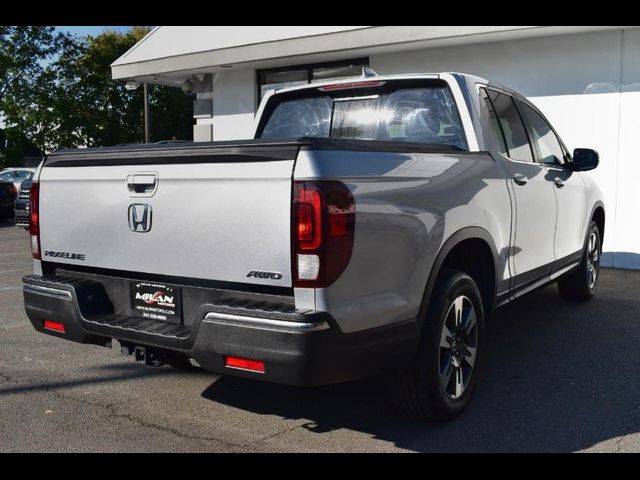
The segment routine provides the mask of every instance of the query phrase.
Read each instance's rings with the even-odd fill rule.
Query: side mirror
[[[573,161],[570,165],[571,170],[576,171],[589,171],[595,169],[599,164],[599,156],[598,152],[592,149],[578,148],[574,150],[573,157]]]

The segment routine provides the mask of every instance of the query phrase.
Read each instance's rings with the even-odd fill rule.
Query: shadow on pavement
[[[206,399],[261,414],[277,415],[289,419],[309,420],[302,427],[317,433],[341,429],[360,431],[401,448],[418,451],[572,451],[589,448],[605,440],[640,431],[640,356],[637,349],[640,344],[640,273],[604,270],[598,296],[588,304],[571,304],[562,300],[554,286],[533,294],[497,311],[488,326],[487,347],[481,380],[471,405],[461,417],[447,424],[424,424],[407,419],[393,411],[386,398],[383,382],[375,380],[318,388],[298,388],[259,383],[228,377],[221,378],[202,393]]]
[[[135,364],[115,365],[111,365],[95,368],[102,372],[95,376],[71,380],[66,380],[38,383],[32,383],[25,385],[17,385],[9,379],[3,383],[0,383],[0,398],[7,395],[27,393],[37,391],[64,390],[83,386],[125,381],[164,375],[174,375],[178,373],[169,369],[145,367]]]

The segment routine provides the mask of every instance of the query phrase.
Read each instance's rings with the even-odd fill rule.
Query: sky
[[[131,26],[56,26],[56,29],[74,34],[81,36],[90,35],[98,35],[105,31],[106,29],[115,30],[119,32],[125,32],[131,29]]]

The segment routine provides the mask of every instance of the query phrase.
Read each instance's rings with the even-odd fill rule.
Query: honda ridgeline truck
[[[387,373],[394,401],[404,412],[421,419],[448,419],[462,411],[472,397],[485,347],[484,324],[492,310],[544,285],[557,281],[562,297],[583,302],[596,294],[605,214],[601,191],[584,172],[598,166],[598,153],[584,148],[570,153],[543,114],[523,96],[481,78],[460,74],[364,77],[278,90],[266,96],[258,111],[255,139],[244,141],[129,146],[59,151],[48,156],[36,173],[31,191],[30,233],[35,273],[24,278],[24,298],[27,315],[37,331],[76,342],[108,346],[116,338],[124,351],[152,365],[167,363],[178,368],[196,364],[211,372],[292,385],[320,385]]]

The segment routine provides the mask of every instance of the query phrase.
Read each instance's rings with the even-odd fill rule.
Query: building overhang
[[[329,61],[418,49],[510,40],[575,33],[626,28],[622,26],[383,26],[287,27],[225,26],[191,27],[162,26],[156,28],[112,64],[112,78],[120,80],[134,79],[146,83],[180,86],[186,79],[195,75],[235,69],[270,68],[299,64]]]

